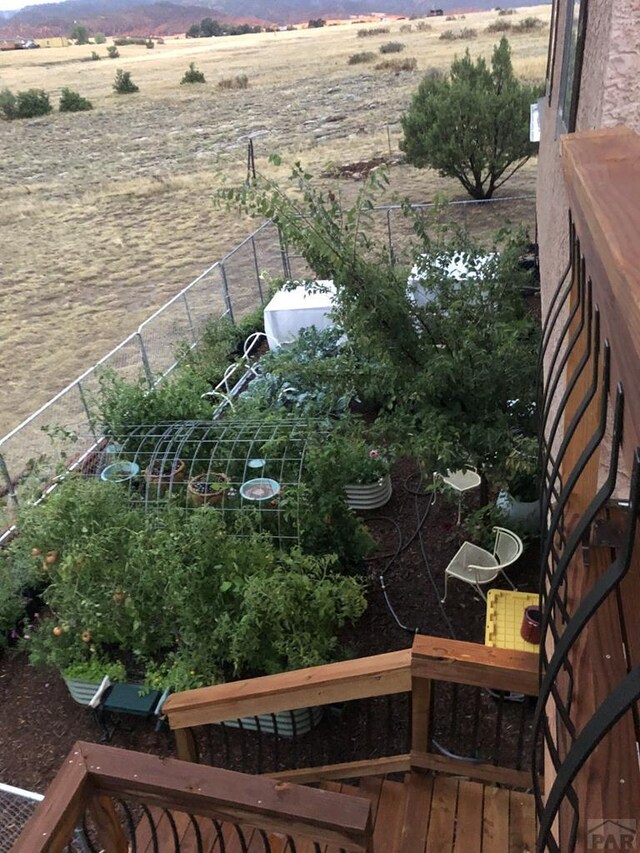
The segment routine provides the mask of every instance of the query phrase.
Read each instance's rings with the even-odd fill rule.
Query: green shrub
[[[412,25],[410,24],[404,24],[400,26],[399,32],[402,34],[408,34],[412,32]]]
[[[89,100],[66,87],[62,89],[59,107],[59,112],[73,112],[88,111],[94,108]]]
[[[114,44],[119,46],[146,45],[148,40],[143,37],[118,37],[113,40]]]
[[[351,55],[348,60],[348,64],[351,65],[366,63],[373,61],[376,57],[376,53],[369,51],[364,51]]]
[[[7,88],[3,88],[0,92],[0,112],[5,120],[13,120],[17,118],[17,100],[15,95]]]
[[[446,15],[445,21],[447,21],[448,22],[457,20],[457,17],[454,15],[448,15],[447,17]]]
[[[48,95],[44,90],[38,89],[30,89],[19,93],[18,92],[16,106],[17,113],[16,118],[29,118],[48,114],[53,110]]]
[[[452,30],[446,30],[441,33],[439,38],[446,41],[461,40],[466,40],[474,38],[477,36],[477,30],[466,27],[458,31]]]
[[[146,48],[149,49],[154,49],[155,47],[155,43],[152,39],[148,39],[145,43]]]
[[[243,74],[230,78],[224,78],[218,82],[218,88],[224,90],[232,90],[247,89],[249,84],[247,75]]]
[[[416,25],[416,30],[419,32],[426,32],[432,30],[432,26],[426,22],[424,21],[419,21]]]
[[[107,47],[107,49],[108,57],[112,59],[118,58],[120,55],[117,46],[113,45],[111,45]]]
[[[139,87],[132,81],[130,72],[117,69],[116,76],[113,85],[113,89],[120,94],[134,93],[139,91]]]
[[[416,71],[417,65],[417,60],[414,58],[396,59],[386,60],[376,65],[374,70],[385,71],[392,71],[395,73]]]
[[[404,50],[405,46],[403,43],[397,42],[388,42],[381,45],[379,49],[382,54],[398,53]]]
[[[389,27],[372,27],[374,28],[362,29],[358,30],[357,35],[359,38],[365,37],[369,37],[379,35],[388,34],[390,31]]]
[[[498,15],[501,16],[510,16],[514,14],[515,10],[510,8],[508,9],[498,9]]]
[[[506,32],[512,29],[512,25],[511,22],[505,21],[496,20],[488,25],[485,31],[489,33],[495,33]]]
[[[106,42],[106,37],[103,32],[97,31],[94,37],[94,40],[95,44],[105,44]]]
[[[531,32],[544,27],[545,25],[543,21],[536,17],[528,17],[513,25],[513,32]]]
[[[195,63],[191,62],[188,70],[184,74],[180,82],[181,84],[202,83],[206,82],[204,74],[195,67]]]
[[[92,51],[90,58],[89,57],[90,61],[99,61],[101,58],[99,54],[95,51]]]

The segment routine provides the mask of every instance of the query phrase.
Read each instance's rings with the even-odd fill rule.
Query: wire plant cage
[[[86,473],[106,481],[119,483],[128,490],[132,502],[152,511],[170,503],[192,509],[204,506],[224,514],[225,524],[239,536],[256,530],[271,533],[282,546],[296,544],[299,540],[299,522],[306,478],[305,464],[311,441],[315,442],[328,428],[319,421],[302,421],[298,419],[262,420],[242,420],[230,417],[217,421],[188,421],[124,427],[118,435],[112,435],[94,456]]]

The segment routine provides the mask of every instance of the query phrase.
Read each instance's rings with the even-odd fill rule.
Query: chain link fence
[[[99,444],[101,437],[91,414],[91,401],[98,391],[100,372],[109,369],[125,380],[134,381],[141,377],[151,388],[170,374],[178,364],[177,351],[181,345],[196,346],[211,319],[226,316],[235,323],[269,299],[269,280],[280,278],[304,279],[314,277],[304,259],[288,250],[273,222],[265,222],[219,261],[215,263],[142,323],[138,329],[52,399],[0,440],[0,544],[11,535],[19,502],[35,498],[51,489],[64,470],[77,468]],[[427,230],[437,227],[438,220],[454,223],[474,237],[484,241],[502,227],[524,226],[531,236],[535,233],[535,200],[530,195],[478,202],[468,201],[450,203],[443,208],[433,204],[413,205],[414,209],[425,212]],[[370,223],[371,234],[388,247],[390,258],[399,263],[411,263],[417,241],[412,220],[400,204],[372,209]]]

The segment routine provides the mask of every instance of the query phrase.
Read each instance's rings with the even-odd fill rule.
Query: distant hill
[[[35,5],[26,7],[7,19],[0,19],[0,37],[10,37],[21,36],[27,38],[67,35],[75,22],[82,22],[93,32],[100,31],[108,35],[162,36],[183,33],[194,23],[198,23],[205,17],[214,17],[221,23],[248,23],[254,25],[267,25],[272,22],[262,16],[254,16],[250,13],[229,14],[225,10],[213,8],[201,2],[197,5],[192,2],[156,2],[150,0],[78,0],[68,0],[68,2]]]
[[[174,0],[170,2],[156,2],[152,0],[66,0],[66,2],[31,5],[17,12],[0,14],[0,37],[41,37],[68,34],[74,22],[84,23],[92,32],[101,31],[108,35],[166,35],[182,33],[208,15],[222,23],[278,24],[299,23],[314,18],[339,18],[385,12],[391,14],[425,16],[433,5],[447,11],[459,11],[465,7],[480,11],[493,8],[496,0],[447,0],[443,2],[427,3],[423,0],[376,0],[372,10],[371,0],[196,0]],[[533,5],[540,0],[519,0],[519,5]]]

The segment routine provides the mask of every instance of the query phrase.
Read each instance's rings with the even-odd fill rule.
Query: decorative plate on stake
[[[261,501],[271,499],[280,493],[280,484],[274,480],[267,478],[255,478],[247,481],[240,486],[240,493],[243,498],[250,501]]]

